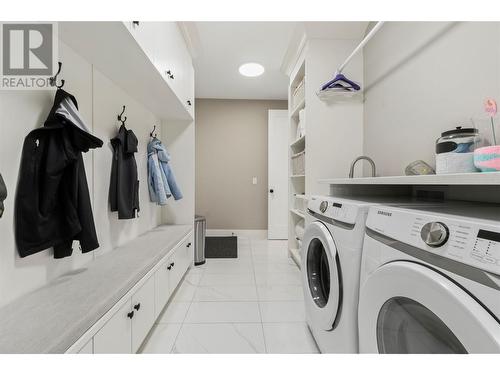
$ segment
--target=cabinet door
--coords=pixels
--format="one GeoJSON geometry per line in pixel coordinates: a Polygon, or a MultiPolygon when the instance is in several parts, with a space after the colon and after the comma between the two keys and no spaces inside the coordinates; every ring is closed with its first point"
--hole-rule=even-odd
{"type": "Polygon", "coordinates": [[[180,53],[183,40],[177,25],[175,22],[159,22],[158,31],[156,41],[157,45],[156,46],[157,55],[156,56],[155,65],[161,74],[179,99],[181,99],[180,94],[182,87],[183,74],[180,53]]]}
{"type": "Polygon", "coordinates": [[[154,64],[156,60],[157,50],[157,42],[158,34],[159,22],[138,22],[132,21],[130,24],[130,32],[134,37],[145,53],[154,64]]]}
{"type": "Polygon", "coordinates": [[[168,258],[155,273],[155,320],[163,309],[170,298],[169,275],[171,271],[170,260],[172,258],[168,258]]]}
{"type": "Polygon", "coordinates": [[[170,285],[170,289],[171,293],[176,289],[180,281],[189,267],[190,266],[192,257],[191,254],[193,250],[193,243],[191,239],[189,239],[179,246],[172,257],[172,262],[170,263],[172,267],[169,281],[170,285]]]}
{"type": "Polygon", "coordinates": [[[132,325],[131,303],[129,299],[106,323],[93,338],[94,344],[94,353],[99,354],[108,354],[119,353],[128,354],[132,353],[131,339],[132,325]]]}
{"type": "Polygon", "coordinates": [[[93,339],[90,339],[78,352],[78,354],[93,354],[93,339]]]}
{"type": "Polygon", "coordinates": [[[134,314],[132,321],[132,352],[136,353],[148,333],[154,324],[155,316],[155,290],[154,277],[150,277],[146,282],[132,297],[132,307],[134,314]]]}

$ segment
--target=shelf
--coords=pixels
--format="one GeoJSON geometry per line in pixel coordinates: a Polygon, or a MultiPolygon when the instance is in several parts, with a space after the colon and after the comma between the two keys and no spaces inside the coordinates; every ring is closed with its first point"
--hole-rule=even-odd
{"type": "Polygon", "coordinates": [[[290,144],[290,147],[293,149],[300,149],[305,148],[305,135],[295,140],[294,142],[290,144]]]}
{"type": "Polygon", "coordinates": [[[159,71],[134,38],[123,22],[63,22],[59,22],[59,35],[62,41],[78,52],[81,56],[90,62],[102,73],[161,119],[188,120],[192,122],[193,118],[159,71]]]}
{"type": "Polygon", "coordinates": [[[363,91],[336,91],[322,90],[316,93],[316,94],[320,100],[331,103],[338,102],[359,102],[363,101],[363,91]]]}
{"type": "Polygon", "coordinates": [[[298,199],[308,200],[307,196],[303,194],[294,194],[294,197],[298,199]]]}
{"type": "Polygon", "coordinates": [[[371,177],[351,178],[353,179],[345,178],[325,179],[319,180],[319,183],[333,185],[500,185],[500,172],[490,172],[488,173],[468,173],[454,174],[432,175],[404,176],[371,177]]]}
{"type": "Polygon", "coordinates": [[[290,248],[289,250],[291,257],[300,269],[301,265],[301,260],[300,249],[290,248]]]}
{"type": "Polygon", "coordinates": [[[305,108],[305,98],[304,98],[298,103],[300,104],[296,105],[291,114],[290,117],[294,118],[298,117],[298,115],[301,109],[305,108]]]}
{"type": "Polygon", "coordinates": [[[291,175],[290,178],[305,178],[305,175],[291,175]]]}
{"type": "Polygon", "coordinates": [[[302,212],[297,209],[290,209],[290,213],[291,212],[297,216],[303,219],[305,219],[305,213],[302,212]]]}

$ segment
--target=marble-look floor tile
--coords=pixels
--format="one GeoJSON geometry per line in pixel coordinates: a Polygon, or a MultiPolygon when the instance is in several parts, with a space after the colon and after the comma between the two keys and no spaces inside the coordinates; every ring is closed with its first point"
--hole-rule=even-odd
{"type": "Polygon", "coordinates": [[[161,323],[182,323],[185,318],[191,302],[181,302],[171,301],[167,306],[160,317],[158,321],[161,323]]]}
{"type": "Polygon", "coordinates": [[[222,354],[229,353],[265,353],[265,347],[262,326],[260,323],[222,323],[220,324],[184,324],[173,347],[172,353],[218,353],[222,354]]]}
{"type": "Polygon", "coordinates": [[[193,298],[197,288],[197,285],[194,285],[184,280],[178,287],[174,292],[174,294],[172,298],[172,301],[177,302],[188,302],[192,301],[193,298]]]}
{"type": "Polygon", "coordinates": [[[263,326],[267,352],[270,353],[302,353],[306,354],[315,353],[319,353],[317,346],[308,328],[306,323],[264,323],[263,326]]]}
{"type": "Polygon", "coordinates": [[[292,263],[254,263],[254,269],[256,273],[274,273],[291,272],[298,271],[298,268],[295,263],[294,264],[292,260],[292,263]]]}
{"type": "Polygon", "coordinates": [[[182,325],[180,324],[159,324],[154,326],[152,331],[140,351],[142,353],[166,354],[171,352],[177,337],[182,325]]]}
{"type": "Polygon", "coordinates": [[[251,285],[232,285],[228,284],[226,285],[200,286],[198,287],[194,296],[193,301],[258,301],[257,290],[255,284],[251,285]]]}
{"type": "Polygon", "coordinates": [[[262,317],[262,322],[305,322],[304,302],[300,301],[260,301],[259,304],[262,317]]]}
{"type": "Polygon", "coordinates": [[[200,282],[200,286],[231,285],[235,286],[240,285],[251,285],[255,284],[255,277],[253,273],[226,274],[204,274],[200,282]]]}
{"type": "Polygon", "coordinates": [[[302,276],[298,270],[296,271],[277,273],[256,273],[255,278],[257,285],[269,285],[273,286],[278,285],[302,285],[302,276]]]}
{"type": "Polygon", "coordinates": [[[301,285],[258,285],[257,288],[258,296],[259,300],[264,301],[303,301],[303,293],[301,285]]]}
{"type": "Polygon", "coordinates": [[[253,264],[251,261],[237,262],[218,261],[214,261],[208,264],[207,262],[207,266],[205,274],[213,273],[222,274],[230,274],[249,273],[253,273],[253,264]]]}
{"type": "Polygon", "coordinates": [[[240,323],[254,323],[261,322],[259,307],[258,302],[192,302],[184,322],[187,323],[240,323]]]}

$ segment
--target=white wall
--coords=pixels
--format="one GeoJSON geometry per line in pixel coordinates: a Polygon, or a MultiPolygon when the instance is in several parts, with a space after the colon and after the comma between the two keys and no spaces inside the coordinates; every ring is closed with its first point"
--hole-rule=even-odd
{"type": "MultiPolygon", "coordinates": [[[[470,117],[481,116],[484,99],[490,97],[500,99],[500,23],[471,22],[459,23],[405,22],[387,22],[365,48],[364,53],[365,98],[364,115],[364,152],[375,160],[380,175],[402,175],[407,164],[419,158],[434,166],[434,143],[443,131],[462,125],[468,126],[470,117]]],[[[483,120],[480,124],[480,131],[486,124],[483,120]]]]}
{"type": "MultiPolygon", "coordinates": [[[[359,102],[335,103],[319,100],[316,94],[322,85],[332,79],[337,68],[352,51],[359,42],[358,40],[334,40],[312,39],[307,44],[305,74],[306,92],[306,194],[311,195],[316,194],[329,195],[329,185],[317,183],[319,179],[348,177],[351,160],[362,154],[363,124],[363,104],[359,102]]],[[[363,80],[363,63],[362,54],[355,57],[345,71],[346,76],[362,84],[363,80]]]]}
{"type": "Polygon", "coordinates": [[[160,223],[160,209],[150,203],[147,188],[146,145],[152,124],[159,124],[158,119],[95,69],[86,61],[60,41],[59,48],[60,59],[63,63],[62,77],[66,80],[65,89],[76,96],[82,114],[95,134],[104,141],[104,146],[100,149],[88,152],[84,157],[87,176],[94,209],[94,214],[100,247],[97,251],[82,255],[75,245],[73,256],[59,260],[54,259],[50,249],[22,259],[18,256],[15,244],[13,223],[14,201],[23,141],[29,131],[42,125],[51,107],[54,95],[54,91],[0,91],[0,171],[6,183],[9,195],[5,203],[6,209],[0,221],[0,305],[5,304],[17,297],[42,286],[60,275],[82,267],[96,256],[110,251],[116,246],[133,238],[160,223]],[[132,220],[117,220],[117,213],[109,213],[108,194],[112,153],[109,142],[118,129],[116,118],[123,104],[127,105],[127,127],[134,130],[139,140],[139,152],[136,156],[140,182],[140,217],[132,220]]]}

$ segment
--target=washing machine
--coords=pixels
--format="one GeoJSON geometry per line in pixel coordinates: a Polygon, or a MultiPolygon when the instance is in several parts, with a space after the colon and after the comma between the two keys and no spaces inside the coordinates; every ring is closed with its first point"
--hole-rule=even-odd
{"type": "Polygon", "coordinates": [[[500,206],[453,205],[438,207],[402,208],[386,206],[371,207],[367,220],[362,260],[358,316],[360,353],[500,353],[500,206]]]}
{"type": "Polygon", "coordinates": [[[358,327],[357,318],[359,283],[362,248],[365,231],[365,223],[369,208],[374,205],[387,204],[404,204],[410,206],[423,204],[407,198],[390,198],[386,197],[349,199],[332,197],[314,196],[309,199],[305,222],[306,228],[302,243],[301,255],[302,261],[301,266],[306,318],[307,323],[321,352],[326,353],[358,353],[358,327]]]}

